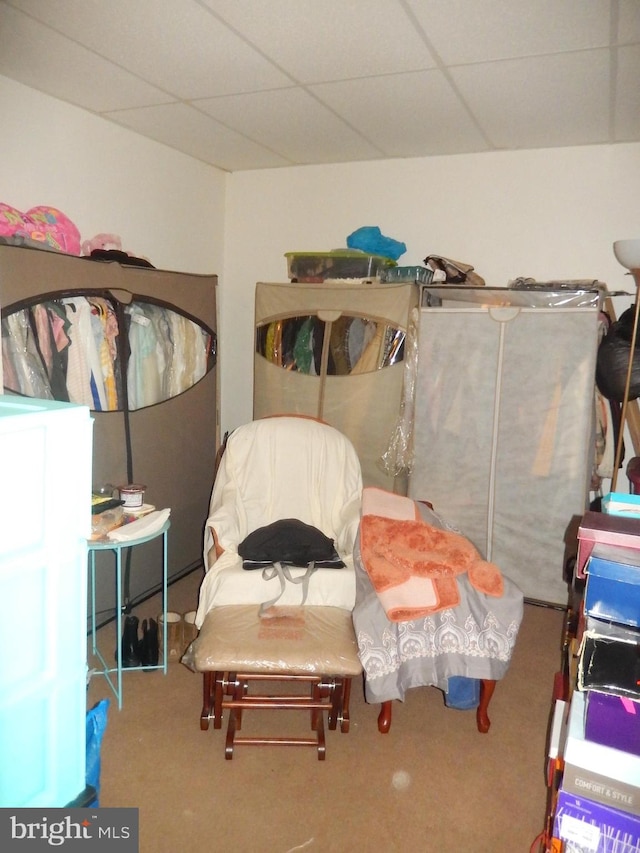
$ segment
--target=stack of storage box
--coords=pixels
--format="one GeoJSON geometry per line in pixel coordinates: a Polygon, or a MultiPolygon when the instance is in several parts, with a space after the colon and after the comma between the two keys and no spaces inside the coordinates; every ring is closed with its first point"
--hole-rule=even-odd
{"type": "Polygon", "coordinates": [[[556,801],[553,835],[562,842],[562,851],[589,851],[595,853],[640,853],[640,518],[629,518],[602,513],[587,512],[580,525],[576,576],[586,580],[578,630],[577,674],[570,703],[564,748],[562,778],[556,801]]]}

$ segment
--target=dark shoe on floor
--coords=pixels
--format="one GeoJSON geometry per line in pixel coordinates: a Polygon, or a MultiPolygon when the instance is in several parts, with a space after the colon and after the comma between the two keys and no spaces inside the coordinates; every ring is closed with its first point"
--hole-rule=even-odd
{"type": "Polygon", "coordinates": [[[142,665],[145,667],[154,667],[158,665],[159,659],[159,642],[158,623],[153,619],[150,618],[147,625],[147,620],[143,620],[142,629],[141,653],[142,665]]]}
{"type": "Polygon", "coordinates": [[[121,640],[122,662],[122,667],[135,667],[140,666],[141,662],[140,651],[140,641],[138,637],[138,630],[139,618],[130,615],[125,617],[122,641],[121,640]]]}

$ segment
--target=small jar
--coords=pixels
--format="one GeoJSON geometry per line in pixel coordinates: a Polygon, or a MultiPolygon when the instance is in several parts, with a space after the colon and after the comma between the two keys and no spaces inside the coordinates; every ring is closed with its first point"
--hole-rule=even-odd
{"type": "Polygon", "coordinates": [[[129,484],[118,487],[119,495],[125,509],[134,509],[142,507],[144,502],[144,494],[146,489],[146,485],[134,484],[129,484]]]}

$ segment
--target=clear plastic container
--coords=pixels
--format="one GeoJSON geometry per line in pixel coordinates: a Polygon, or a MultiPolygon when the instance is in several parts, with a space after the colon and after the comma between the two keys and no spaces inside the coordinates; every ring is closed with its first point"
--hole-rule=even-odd
{"type": "Polygon", "coordinates": [[[92,526],[91,536],[92,540],[104,538],[109,532],[121,526],[124,522],[124,511],[122,505],[97,514],[93,514],[91,518],[92,526]]]}
{"type": "Polygon", "coordinates": [[[420,266],[397,266],[385,268],[382,272],[381,280],[388,283],[399,282],[417,282],[425,284],[430,284],[434,277],[434,271],[428,267],[420,266]]]}
{"type": "Polygon", "coordinates": [[[396,265],[394,261],[389,258],[369,254],[355,250],[344,249],[327,252],[291,252],[285,253],[288,266],[288,277],[295,282],[319,283],[331,279],[354,279],[358,280],[380,278],[383,271],[396,265]]]}

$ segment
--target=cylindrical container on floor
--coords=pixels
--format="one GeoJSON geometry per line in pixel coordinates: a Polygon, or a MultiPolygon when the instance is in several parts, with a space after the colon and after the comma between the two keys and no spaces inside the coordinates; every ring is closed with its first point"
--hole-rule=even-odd
{"type": "Polygon", "coordinates": [[[183,642],[184,652],[188,648],[191,642],[197,637],[198,633],[195,623],[196,611],[195,610],[184,613],[183,617],[183,642]]]}
{"type": "MultiPolygon", "coordinates": [[[[181,614],[170,611],[166,613],[167,645],[167,663],[178,662],[182,656],[184,647],[183,640],[183,622],[181,614]]],[[[163,659],[164,615],[159,613],[158,621],[160,644],[160,651],[161,659],[163,659]]]]}

